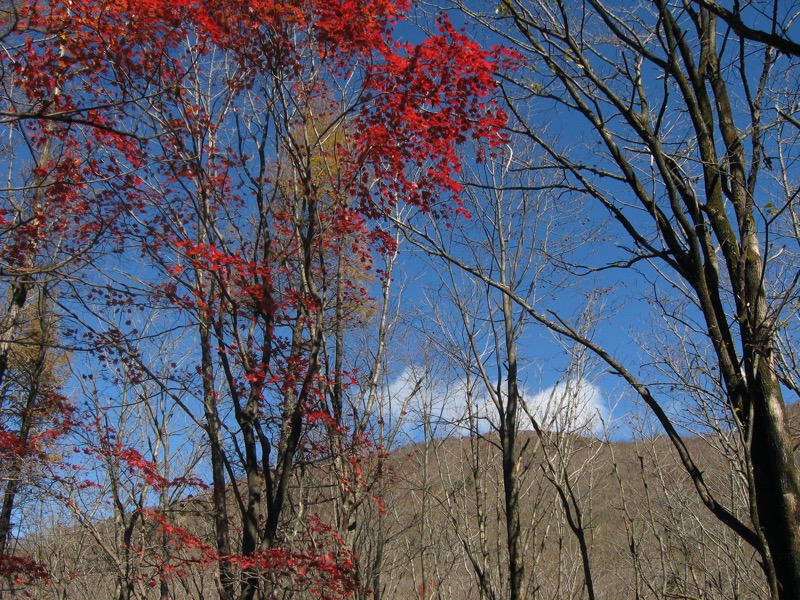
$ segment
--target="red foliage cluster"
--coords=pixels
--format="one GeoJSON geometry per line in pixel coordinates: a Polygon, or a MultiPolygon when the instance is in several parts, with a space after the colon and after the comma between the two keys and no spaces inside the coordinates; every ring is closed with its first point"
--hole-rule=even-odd
{"type": "Polygon", "coordinates": [[[47,581],[50,576],[47,566],[28,557],[24,556],[5,555],[0,558],[0,578],[12,582],[17,585],[23,585],[42,580],[47,581]]]}
{"type": "Polygon", "coordinates": [[[438,35],[430,37],[419,45],[395,44],[391,52],[384,52],[383,61],[371,68],[368,74],[369,87],[375,92],[375,103],[363,114],[359,140],[363,156],[372,164],[374,171],[362,175],[362,200],[373,198],[366,190],[373,183],[368,177],[377,177],[381,195],[377,205],[363,205],[368,214],[378,214],[387,205],[392,205],[401,199],[425,210],[432,210],[438,196],[458,193],[461,188],[456,179],[462,166],[456,148],[470,138],[488,141],[489,145],[498,145],[504,141],[501,131],[507,117],[489,96],[495,87],[493,77],[501,51],[486,51],[465,35],[455,30],[445,15],[438,21],[438,35]]]}
{"type": "Polygon", "coordinates": [[[167,535],[175,551],[175,556],[167,559],[155,557],[157,565],[153,579],[154,584],[157,577],[175,577],[185,576],[191,568],[206,567],[224,559],[243,571],[257,572],[259,577],[274,582],[279,580],[284,589],[308,592],[324,600],[334,600],[351,597],[358,588],[357,557],[348,550],[340,536],[320,519],[313,515],[308,517],[309,551],[300,552],[278,547],[258,551],[246,556],[238,555],[223,557],[209,544],[186,529],[172,523],[157,511],[145,511],[145,517],[155,523],[160,531],[167,535]]]}
{"type": "MultiPolygon", "coordinates": [[[[5,267],[32,278],[40,271],[84,267],[108,247],[123,255],[134,247],[154,278],[146,301],[98,284],[80,302],[104,300],[115,309],[156,301],[175,309],[203,334],[206,365],[197,365],[196,374],[222,373],[204,402],[229,401],[248,477],[264,480],[271,511],[280,511],[283,473],[262,465],[274,447],[282,469],[291,469],[296,452],[344,452],[342,493],[351,495],[366,484],[359,453],[370,446],[363,433],[342,424],[341,398],[358,374],[323,364],[329,330],[344,331],[370,301],[365,283],[372,275],[374,254],[394,251],[394,240],[381,229],[383,217],[401,202],[440,216],[463,211],[458,203],[461,145],[473,139],[498,146],[505,117],[492,98],[494,72],[505,58],[500,50],[485,50],[440,16],[436,33],[418,44],[396,43],[392,30],[410,8],[408,0],[24,0],[3,15],[4,64],[21,92],[1,99],[0,118],[29,143],[31,174],[19,184],[24,201],[0,205],[0,239],[5,267]]],[[[311,524],[307,551],[285,550],[265,538],[242,546],[267,548],[237,556],[225,556],[154,513],[153,517],[177,544],[197,552],[196,561],[218,561],[290,580],[325,597],[345,597],[356,588],[356,563],[334,531],[318,522],[311,524]]],[[[135,448],[101,432],[99,446],[86,452],[121,465],[152,490],[175,485],[135,448]]],[[[128,360],[127,377],[133,386],[147,376],[120,327],[86,333],[101,359],[128,360]]],[[[0,443],[15,452],[12,440],[0,431],[0,443]]]]}

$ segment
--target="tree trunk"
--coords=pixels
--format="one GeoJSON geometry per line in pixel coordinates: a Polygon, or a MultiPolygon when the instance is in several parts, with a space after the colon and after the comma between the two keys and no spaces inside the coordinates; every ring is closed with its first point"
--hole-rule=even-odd
{"type": "Polygon", "coordinates": [[[800,496],[792,441],[789,435],[783,402],[778,381],[768,359],[762,359],[763,365],[758,365],[755,374],[752,404],[751,441],[750,450],[758,520],[768,548],[762,553],[765,561],[771,560],[779,599],[786,600],[800,598],[800,508],[797,503],[800,496]]]}

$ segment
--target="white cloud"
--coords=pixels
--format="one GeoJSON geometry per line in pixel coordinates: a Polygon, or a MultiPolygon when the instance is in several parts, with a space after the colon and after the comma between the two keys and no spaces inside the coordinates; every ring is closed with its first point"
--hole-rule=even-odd
{"type": "Polygon", "coordinates": [[[525,395],[524,403],[531,418],[536,420],[543,430],[600,433],[604,422],[608,422],[608,410],[599,387],[589,381],[566,381],[547,388],[531,396],[525,395]]]}
{"type": "MultiPolygon", "coordinates": [[[[422,440],[427,426],[429,437],[442,437],[453,434],[464,435],[472,428],[484,433],[496,428],[498,420],[496,407],[485,388],[477,381],[470,390],[466,380],[446,381],[435,377],[420,368],[408,367],[393,380],[386,391],[382,408],[384,420],[394,426],[399,423],[401,431],[414,440],[422,440]]],[[[520,429],[533,430],[531,418],[535,419],[542,430],[600,434],[609,412],[599,387],[588,381],[568,381],[559,383],[533,394],[523,390],[524,408],[520,410],[520,429]]]]}
{"type": "Polygon", "coordinates": [[[415,440],[424,439],[426,427],[428,437],[445,437],[455,432],[462,434],[467,433],[469,420],[469,405],[473,407],[473,414],[477,414],[480,407],[485,401],[484,396],[476,397],[475,390],[471,394],[463,380],[447,381],[421,368],[411,366],[406,368],[391,381],[384,394],[380,409],[383,420],[393,428],[398,425],[407,436],[415,440]]]}

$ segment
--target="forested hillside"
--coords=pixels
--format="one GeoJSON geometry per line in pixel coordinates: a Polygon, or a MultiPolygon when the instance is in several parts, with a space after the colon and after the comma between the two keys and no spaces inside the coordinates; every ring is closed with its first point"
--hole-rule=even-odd
{"type": "Polygon", "coordinates": [[[268,598],[800,598],[800,477],[789,410],[800,392],[798,348],[800,261],[800,87],[800,11],[779,1],[647,0],[614,3],[531,0],[413,2],[406,0],[4,0],[0,5],[0,288],[0,593],[3,597],[264,600],[268,598]]]}
{"type": "MultiPolygon", "coordinates": [[[[634,442],[605,442],[567,435],[524,433],[519,475],[522,488],[521,535],[525,549],[526,598],[587,598],[579,537],[585,538],[594,593],[600,598],[664,597],[762,598],[766,593],[753,552],[720,524],[705,524],[705,510],[663,436],[634,442]],[[578,532],[571,527],[570,519],[581,524],[578,532]]],[[[367,502],[351,516],[352,545],[365,578],[356,598],[502,598],[508,594],[500,461],[496,435],[483,439],[455,438],[405,446],[384,457],[380,489],[381,503],[367,502]]],[[[35,597],[88,599],[114,596],[116,578],[114,522],[97,522],[88,536],[85,528],[69,527],[47,530],[24,541],[23,546],[40,561],[58,567],[52,584],[39,586],[35,597]]],[[[183,565],[168,573],[166,598],[214,597],[214,570],[197,549],[160,536],[158,528],[143,523],[133,535],[133,545],[152,555],[166,552],[183,565]]],[[[336,510],[329,464],[316,464],[291,490],[286,529],[310,514],[329,520],[336,510]]],[[[212,501],[207,493],[175,503],[163,514],[207,545],[213,544],[212,501]]],[[[724,440],[696,438],[688,443],[718,494],[743,509],[746,501],[713,451],[724,440]]],[[[159,563],[143,552],[133,561],[134,597],[160,598],[164,592],[154,585],[159,563]]],[[[309,581],[288,577],[280,582],[285,595],[300,598],[318,598],[309,581]]],[[[305,541],[289,538],[286,549],[301,550],[305,541]]]]}

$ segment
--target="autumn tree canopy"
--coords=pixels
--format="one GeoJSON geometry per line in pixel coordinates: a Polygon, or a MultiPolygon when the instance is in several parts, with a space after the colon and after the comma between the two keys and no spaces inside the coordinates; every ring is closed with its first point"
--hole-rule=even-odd
{"type": "MultiPolygon", "coordinates": [[[[73,353],[103,366],[103,374],[75,366],[77,377],[123,391],[137,407],[158,394],[171,400],[161,418],[103,401],[103,386],[68,386],[77,408],[68,425],[79,432],[77,450],[94,465],[88,478],[64,452],[42,458],[65,491],[54,494],[81,520],[90,519],[67,488],[103,489],[122,538],[108,556],[117,566],[115,595],[132,598],[144,584],[161,586],[188,562],[211,565],[221,598],[261,598],[276,586],[312,590],[324,597],[343,597],[360,589],[347,540],[348,510],[369,499],[366,460],[373,446],[367,433],[369,389],[385,356],[380,350],[363,369],[346,356],[348,332],[368,326],[352,307],[373,304],[369,282],[388,282],[391,274],[374,266],[394,252],[395,241],[381,218],[406,203],[445,216],[458,208],[459,145],[472,137],[498,145],[505,116],[491,98],[499,53],[483,50],[441,15],[433,32],[414,44],[395,34],[410,6],[403,2],[8,2],[2,12],[3,161],[9,175],[2,199],[3,284],[6,295],[0,350],[0,380],[7,376],[14,346],[24,339],[23,310],[44,289],[73,353]],[[198,430],[208,453],[191,459],[204,463],[214,533],[204,541],[177,524],[166,489],[185,486],[187,479],[169,474],[175,471],[160,422],[177,409],[198,430]],[[334,488],[343,514],[322,519],[312,506],[301,511],[287,497],[305,463],[334,457],[334,488]],[[142,522],[164,534],[158,555],[148,556],[135,533],[142,522]],[[122,436],[134,414],[155,427],[132,439],[122,436]],[[165,365],[159,366],[166,347],[179,351],[165,365]],[[87,424],[86,406],[101,411],[87,424]]],[[[4,424],[9,445],[24,434],[4,424]]],[[[20,557],[3,551],[6,563],[20,557]]]]}

